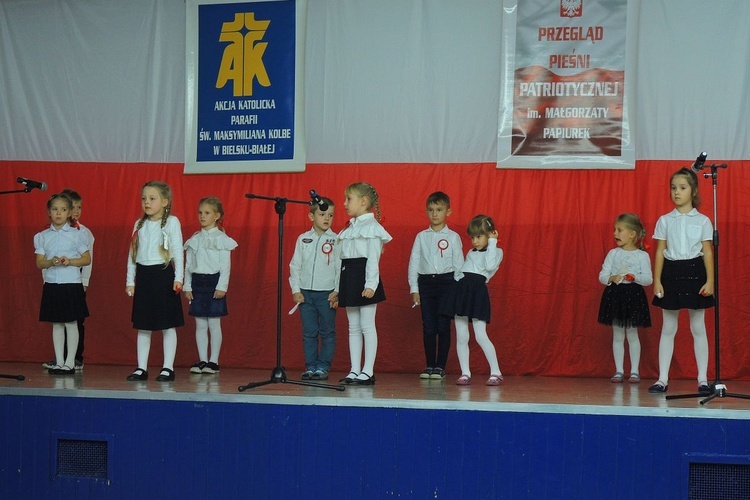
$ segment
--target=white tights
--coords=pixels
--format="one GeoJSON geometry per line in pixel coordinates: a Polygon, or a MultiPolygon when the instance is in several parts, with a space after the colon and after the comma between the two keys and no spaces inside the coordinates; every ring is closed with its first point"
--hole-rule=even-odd
{"type": "MultiPolygon", "coordinates": [[[[174,369],[174,361],[176,353],[177,343],[176,328],[162,330],[163,336],[163,343],[164,359],[163,368],[174,369]]],[[[137,341],[138,368],[147,371],[148,367],[148,361],[151,344],[151,337],[152,331],[144,330],[138,330],[137,341]]]]}
{"type": "Polygon", "coordinates": [[[624,355],[625,349],[624,345],[626,336],[628,342],[631,365],[630,373],[639,374],[639,366],[641,351],[641,345],[639,339],[637,328],[626,328],[613,325],[613,354],[616,368],[616,372],[624,373],[624,355]]]}
{"type": "Polygon", "coordinates": [[[218,364],[219,355],[222,342],[222,333],[220,317],[196,317],[196,332],[195,337],[200,361],[207,361],[218,364]],[[211,333],[210,345],[211,349],[211,356],[209,360],[208,356],[208,349],[209,341],[208,336],[209,329],[211,333]]]}
{"type": "MultiPolygon", "coordinates": [[[[659,346],[659,380],[666,384],[668,380],[669,372],[674,349],[674,341],[678,327],[678,321],[679,311],[669,310],[663,310],[663,324],[659,346]]],[[[693,338],[694,350],[698,373],[698,382],[707,381],[707,371],[709,354],[707,336],[704,320],[704,309],[694,310],[689,309],[690,327],[693,338]]]]}
{"type": "Polygon", "coordinates": [[[56,365],[60,366],[64,365],[72,369],[75,364],[75,355],[78,345],[79,333],[77,321],[65,323],[53,323],[53,328],[52,335],[56,361],[56,365]],[[67,358],[63,360],[64,352],[66,345],[68,354],[67,358]],[[67,345],[66,343],[66,329],[67,331],[67,345]]]}
{"type": "MultiPolygon", "coordinates": [[[[469,329],[469,318],[466,316],[455,316],[456,338],[456,347],[462,374],[471,377],[471,371],[469,367],[469,361],[470,357],[468,344],[470,336],[469,329]]],[[[488,337],[486,329],[486,322],[473,318],[472,323],[476,340],[482,349],[490,366],[490,375],[501,375],[496,353],[494,346],[488,337]]]]}
{"type": "Polygon", "coordinates": [[[377,350],[378,341],[375,320],[377,304],[370,304],[370,305],[355,307],[346,307],[347,314],[349,325],[349,346],[351,365],[351,372],[360,374],[360,379],[366,379],[363,373],[370,376],[374,375],[374,366],[377,350]],[[361,365],[362,351],[364,345],[364,365],[361,365]]]}

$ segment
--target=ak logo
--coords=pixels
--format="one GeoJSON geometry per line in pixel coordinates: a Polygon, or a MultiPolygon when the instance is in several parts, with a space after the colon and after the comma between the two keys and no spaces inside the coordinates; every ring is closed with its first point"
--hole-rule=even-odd
{"type": "Polygon", "coordinates": [[[224,88],[228,83],[232,83],[233,97],[253,96],[253,85],[255,81],[263,87],[269,87],[271,83],[263,61],[263,56],[268,45],[263,39],[271,20],[256,20],[253,12],[246,13],[236,13],[233,21],[223,23],[219,41],[229,43],[224,50],[216,82],[216,89],[224,88]]]}

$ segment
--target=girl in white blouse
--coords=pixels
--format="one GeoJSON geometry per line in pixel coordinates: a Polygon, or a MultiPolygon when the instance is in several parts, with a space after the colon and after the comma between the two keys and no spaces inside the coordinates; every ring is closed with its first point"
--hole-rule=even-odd
{"type": "Polygon", "coordinates": [[[334,291],[330,294],[329,299],[333,306],[345,307],[349,324],[349,345],[351,365],[350,373],[339,382],[346,384],[371,385],[375,384],[374,369],[378,341],[375,320],[377,303],[385,300],[385,294],[379,271],[379,261],[383,248],[392,238],[379,222],[381,218],[377,192],[372,185],[362,182],[358,182],[346,187],[344,207],[351,218],[347,227],[339,233],[339,242],[335,250],[339,251],[341,266],[334,283],[334,291]],[[362,360],[362,351],[364,347],[364,364],[362,360]]]}
{"type": "Polygon", "coordinates": [[[630,213],[623,213],[616,218],[614,226],[614,238],[617,246],[608,252],[599,275],[600,284],[607,285],[602,295],[597,322],[612,326],[613,330],[613,355],[617,372],[611,377],[611,383],[622,383],[624,378],[624,343],[627,336],[631,365],[629,383],[640,383],[639,367],[641,347],[638,335],[638,327],[651,327],[651,321],[648,300],[643,287],[653,282],[649,255],[644,250],[643,240],[646,234],[643,225],[637,215],[630,213]]]}
{"type": "Polygon", "coordinates": [[[222,341],[221,317],[228,314],[226,296],[229,280],[231,251],[237,247],[236,241],[226,235],[221,225],[224,214],[223,205],[218,197],[206,197],[199,201],[198,213],[201,229],[185,242],[186,258],[184,292],[190,304],[188,314],[195,317],[196,325],[196,342],[200,361],[190,368],[191,373],[206,373],[211,374],[220,372],[218,362],[222,341]],[[211,334],[211,356],[208,358],[209,330],[211,334]]]}
{"type": "Polygon", "coordinates": [[[698,372],[698,392],[708,394],[712,391],[706,379],[709,353],[703,310],[714,306],[714,270],[712,245],[713,231],[711,221],[695,209],[699,204],[697,177],[691,169],[683,168],[672,175],[670,182],[671,199],[676,209],[658,218],[654,234],[657,243],[654,271],[654,298],[652,304],[663,309],[663,324],[659,347],[659,380],[648,389],[653,393],[665,393],[668,389],[668,375],[674,348],[674,340],[678,326],[678,317],[680,309],[688,309],[698,372]]]}
{"type": "Polygon", "coordinates": [[[148,376],[148,362],[152,330],[162,330],[164,358],[163,367],[156,381],[174,381],[174,362],[177,345],[176,328],[185,325],[180,294],[182,286],[184,269],[183,244],[180,221],[171,214],[172,194],[169,185],[160,181],[150,181],[143,186],[141,200],[143,215],[135,224],[128,258],[126,288],[127,295],[133,298],[132,322],[137,331],[137,369],[126,378],[131,381],[147,380],[148,376]]]}

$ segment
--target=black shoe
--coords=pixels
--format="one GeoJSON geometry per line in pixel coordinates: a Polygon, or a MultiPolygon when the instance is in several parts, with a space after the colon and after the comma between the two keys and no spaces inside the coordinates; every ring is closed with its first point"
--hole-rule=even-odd
{"type": "Polygon", "coordinates": [[[160,382],[173,381],[175,380],[175,374],[173,370],[166,368],[162,368],[161,372],[160,373],[156,378],[155,380],[160,382]]]}
{"type": "Polygon", "coordinates": [[[75,369],[67,366],[68,365],[64,365],[64,366],[57,368],[51,370],[50,373],[56,375],[74,375],[75,373],[75,369]]]}
{"type": "Polygon", "coordinates": [[[144,381],[148,379],[148,372],[145,370],[138,368],[134,371],[134,372],[127,376],[127,380],[130,381],[144,381]]]}
{"type": "Polygon", "coordinates": [[[371,376],[363,372],[358,376],[363,376],[368,377],[364,379],[356,378],[355,378],[352,383],[356,385],[367,386],[374,385],[376,380],[374,376],[371,376]]]}
{"type": "Polygon", "coordinates": [[[219,365],[217,363],[209,362],[202,368],[202,373],[207,374],[212,374],[219,373],[220,369],[219,365]]]}
{"type": "Polygon", "coordinates": [[[339,380],[340,385],[341,384],[347,384],[347,385],[355,383],[356,378],[358,374],[354,372],[349,372],[349,374],[345,377],[339,380]]]}
{"type": "Polygon", "coordinates": [[[704,383],[700,383],[698,387],[698,392],[701,394],[710,394],[712,393],[712,389],[708,383],[706,382],[704,383]]]}
{"type": "Polygon", "coordinates": [[[648,392],[651,393],[666,393],[668,390],[668,384],[663,384],[662,382],[658,381],[656,381],[658,382],[649,387],[648,392]]]}
{"type": "Polygon", "coordinates": [[[434,368],[430,376],[430,379],[435,379],[440,380],[446,377],[445,370],[442,368],[434,368]]]}
{"type": "Polygon", "coordinates": [[[207,366],[207,362],[201,361],[191,366],[190,371],[192,373],[197,374],[201,374],[203,369],[207,366]]]}

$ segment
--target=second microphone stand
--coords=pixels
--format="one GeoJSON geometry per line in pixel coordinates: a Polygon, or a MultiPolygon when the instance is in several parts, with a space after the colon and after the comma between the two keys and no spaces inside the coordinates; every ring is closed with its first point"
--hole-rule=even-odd
{"type": "Polygon", "coordinates": [[[750,399],[750,395],[733,393],[727,392],[727,386],[722,382],[721,375],[720,350],[720,298],[719,293],[720,289],[719,284],[719,236],[717,214],[717,190],[718,168],[727,168],[727,164],[714,164],[710,166],[711,173],[703,174],[705,178],[711,178],[713,187],[713,222],[714,226],[712,243],[713,247],[714,279],[714,292],[715,304],[714,311],[715,323],[714,327],[715,331],[715,369],[716,377],[715,381],[711,386],[711,392],[709,395],[698,393],[666,396],[666,400],[698,397],[705,397],[700,401],[700,405],[704,405],[716,397],[730,397],[746,399],[750,399]]]}
{"type": "MultiPolygon", "coordinates": [[[[17,193],[29,193],[34,188],[28,187],[24,189],[12,190],[4,191],[0,191],[0,195],[12,194],[17,193]]],[[[20,381],[26,380],[24,375],[0,374],[0,378],[14,379],[20,381]]]]}
{"type": "Polygon", "coordinates": [[[272,372],[269,380],[257,382],[253,382],[238,387],[238,392],[243,392],[248,389],[266,385],[273,383],[287,383],[299,385],[325,388],[340,391],[345,391],[344,386],[326,384],[313,382],[302,380],[292,380],[288,379],[284,368],[281,363],[282,333],[282,288],[283,254],[283,240],[284,230],[283,221],[287,203],[294,203],[303,204],[309,206],[310,201],[294,200],[278,197],[267,197],[249,193],[244,196],[251,199],[261,199],[274,201],[275,210],[278,215],[278,254],[277,277],[277,315],[276,334],[277,338],[276,353],[276,364],[272,372]]]}

